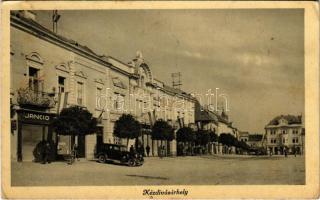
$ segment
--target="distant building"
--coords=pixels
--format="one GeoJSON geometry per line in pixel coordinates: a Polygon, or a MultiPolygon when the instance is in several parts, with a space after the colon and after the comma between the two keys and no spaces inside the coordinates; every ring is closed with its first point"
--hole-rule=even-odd
{"type": "Polygon", "coordinates": [[[280,115],[271,120],[265,127],[265,143],[268,153],[279,154],[284,154],[285,149],[290,154],[304,154],[304,144],[305,130],[302,123],[302,115],[297,116],[291,115],[280,115]]]}
{"type": "Polygon", "coordinates": [[[223,133],[230,134],[234,136],[235,137],[237,137],[238,129],[232,126],[232,122],[229,119],[228,115],[223,111],[221,111],[221,113],[214,111],[212,111],[202,106],[201,106],[199,102],[195,102],[195,121],[197,124],[199,129],[206,130],[210,130],[215,132],[218,136],[223,133]]]}
{"type": "Polygon", "coordinates": [[[239,131],[239,135],[238,140],[241,141],[246,142],[246,144],[249,140],[249,132],[239,131]]]}
{"type": "Polygon", "coordinates": [[[248,140],[247,143],[251,148],[255,148],[262,147],[262,145],[263,135],[261,134],[249,134],[248,140]]]}
{"type": "MultiPolygon", "coordinates": [[[[220,112],[222,113],[215,112],[217,111],[212,111],[200,105],[201,104],[197,101],[196,100],[195,107],[195,121],[198,127],[198,129],[212,131],[216,133],[218,137],[219,136],[223,133],[232,135],[236,138],[238,138],[238,129],[232,126],[232,122],[230,122],[227,114],[223,111],[220,112]]],[[[220,144],[217,143],[212,146],[214,151],[214,153],[221,153],[227,150],[223,150],[223,145],[219,143],[220,144]]],[[[235,153],[235,147],[232,147],[232,153],[235,153]]]]}

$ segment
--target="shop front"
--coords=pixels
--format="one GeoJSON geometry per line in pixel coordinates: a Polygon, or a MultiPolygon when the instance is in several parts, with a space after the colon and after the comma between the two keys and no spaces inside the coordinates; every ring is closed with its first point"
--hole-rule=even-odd
{"type": "Polygon", "coordinates": [[[17,138],[17,161],[19,162],[26,161],[30,161],[34,160],[33,152],[36,146],[39,142],[44,140],[49,141],[56,140],[56,137],[53,132],[52,126],[52,122],[56,114],[52,113],[43,112],[32,110],[24,109],[20,109],[16,111],[18,115],[17,138]]]}

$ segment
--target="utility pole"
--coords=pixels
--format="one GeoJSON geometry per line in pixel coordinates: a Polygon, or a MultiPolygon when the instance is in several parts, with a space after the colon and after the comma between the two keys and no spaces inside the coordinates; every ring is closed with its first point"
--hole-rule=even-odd
{"type": "Polygon", "coordinates": [[[172,87],[174,88],[181,89],[182,82],[181,81],[181,72],[175,72],[177,73],[173,73],[171,74],[172,78],[172,87]]]}
{"type": "Polygon", "coordinates": [[[52,18],[53,32],[56,33],[58,32],[58,22],[61,16],[62,15],[59,15],[57,10],[53,10],[52,18]]]}

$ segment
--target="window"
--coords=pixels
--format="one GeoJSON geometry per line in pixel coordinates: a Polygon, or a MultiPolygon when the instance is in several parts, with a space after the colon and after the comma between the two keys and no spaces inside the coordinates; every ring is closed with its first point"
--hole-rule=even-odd
{"type": "Polygon", "coordinates": [[[40,83],[39,76],[39,70],[35,68],[31,67],[29,67],[29,88],[34,91],[37,92],[40,90],[40,85],[39,81],[40,83]]]}
{"type": "Polygon", "coordinates": [[[285,139],[283,137],[283,142],[285,145],[285,139]]]}
{"type": "Polygon", "coordinates": [[[292,141],[292,143],[298,143],[298,138],[293,138],[292,141]]]}
{"type": "Polygon", "coordinates": [[[286,134],[286,130],[282,130],[282,134],[286,134]]]}
{"type": "Polygon", "coordinates": [[[123,109],[124,105],[124,95],[122,95],[118,93],[114,93],[114,101],[113,106],[114,104],[114,109],[118,110],[123,109]]]}
{"type": "Polygon", "coordinates": [[[60,93],[64,93],[65,91],[65,79],[67,78],[60,76],[58,76],[58,92],[60,93]]]}
{"type": "Polygon", "coordinates": [[[271,128],[270,133],[271,135],[275,135],[276,133],[276,131],[272,129],[271,128]]]}
{"type": "Polygon", "coordinates": [[[83,99],[84,92],[83,83],[81,82],[77,82],[77,103],[78,105],[82,105],[84,104],[83,99]]]}
{"type": "Polygon", "coordinates": [[[102,88],[97,88],[96,91],[96,108],[100,109],[102,107],[101,104],[102,98],[101,100],[102,92],[102,88]]]}

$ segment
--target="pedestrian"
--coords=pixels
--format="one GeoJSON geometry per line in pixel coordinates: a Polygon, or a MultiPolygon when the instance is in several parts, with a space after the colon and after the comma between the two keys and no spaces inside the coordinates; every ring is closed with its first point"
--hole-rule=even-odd
{"type": "Polygon", "coordinates": [[[284,154],[286,158],[287,156],[287,151],[288,150],[284,149],[284,154]]]}
{"type": "Polygon", "coordinates": [[[78,162],[80,160],[78,154],[78,147],[76,143],[75,143],[73,147],[73,151],[74,155],[73,155],[75,160],[76,158],[78,162]]]}
{"type": "Polygon", "coordinates": [[[51,159],[50,161],[49,157],[51,153],[51,146],[49,142],[45,142],[45,144],[43,150],[43,157],[42,164],[51,163],[51,159]]]}
{"type": "Polygon", "coordinates": [[[165,156],[166,156],[165,147],[166,146],[162,146],[162,155],[165,156]]]}
{"type": "Polygon", "coordinates": [[[149,156],[150,150],[150,146],[148,144],[146,147],[146,151],[148,158],[149,156]]]}
{"type": "Polygon", "coordinates": [[[130,149],[129,151],[131,155],[134,155],[135,151],[133,145],[132,146],[131,144],[130,149]]]}
{"type": "Polygon", "coordinates": [[[159,148],[158,146],[158,150],[159,158],[163,159],[162,158],[163,156],[162,147],[161,145],[159,148]]]}
{"type": "Polygon", "coordinates": [[[43,140],[40,149],[41,147],[41,152],[40,150],[41,154],[40,153],[41,156],[41,162],[42,164],[46,164],[45,159],[46,161],[46,142],[47,141],[43,140]]]}

